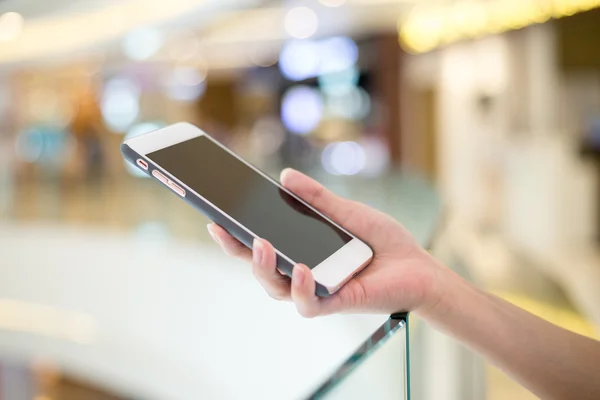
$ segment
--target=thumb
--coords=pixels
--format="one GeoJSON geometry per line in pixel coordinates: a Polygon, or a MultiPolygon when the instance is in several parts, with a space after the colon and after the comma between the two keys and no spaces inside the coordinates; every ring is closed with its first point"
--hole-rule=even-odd
{"type": "Polygon", "coordinates": [[[281,172],[281,181],[283,186],[289,190],[340,225],[357,234],[361,234],[365,224],[361,222],[365,218],[361,218],[369,209],[365,210],[366,206],[343,198],[336,195],[327,189],[321,184],[307,176],[293,169],[287,168],[281,172]]]}

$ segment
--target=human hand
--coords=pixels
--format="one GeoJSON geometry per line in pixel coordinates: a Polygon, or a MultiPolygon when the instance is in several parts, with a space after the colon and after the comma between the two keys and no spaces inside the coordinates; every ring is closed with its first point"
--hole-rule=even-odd
{"type": "Polygon", "coordinates": [[[278,300],[293,300],[301,316],[310,317],[339,313],[388,313],[425,310],[432,308],[439,302],[438,271],[441,267],[416,241],[404,227],[392,218],[363,204],[339,197],[314,180],[295,170],[285,169],[281,175],[282,185],[321,212],[371,246],[374,252],[374,259],[363,271],[330,297],[320,298],[315,295],[315,283],[310,269],[302,263],[294,266],[292,279],[280,273],[276,267],[276,256],[273,246],[265,239],[255,239],[252,251],[216,224],[208,224],[208,230],[213,238],[227,254],[251,262],[254,275],[270,296],[278,300]]]}

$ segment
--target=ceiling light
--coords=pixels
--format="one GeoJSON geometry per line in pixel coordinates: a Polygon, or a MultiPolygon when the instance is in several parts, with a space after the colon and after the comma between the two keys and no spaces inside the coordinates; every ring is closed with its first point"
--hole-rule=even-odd
{"type": "Polygon", "coordinates": [[[303,7],[296,7],[289,10],[285,17],[284,26],[287,33],[291,36],[298,39],[305,39],[311,37],[317,32],[318,26],[318,18],[316,13],[310,8],[302,6],[303,7]]]}
{"type": "Polygon", "coordinates": [[[23,29],[24,21],[23,17],[19,13],[13,12],[9,12],[0,16],[0,42],[7,42],[16,39],[21,33],[23,29]]]}
{"type": "Polygon", "coordinates": [[[145,60],[155,55],[160,49],[163,43],[163,36],[161,32],[156,29],[150,28],[141,28],[131,32],[124,38],[123,45],[123,50],[126,56],[134,60],[145,60]]]}
{"type": "Polygon", "coordinates": [[[341,6],[346,3],[346,0],[319,0],[322,5],[329,7],[337,7],[341,6]]]}
{"type": "Polygon", "coordinates": [[[440,46],[456,42],[460,40],[518,29],[537,23],[542,23],[551,18],[557,19],[600,7],[600,0],[556,0],[545,2],[537,0],[491,0],[484,2],[475,2],[471,0],[460,0],[451,4],[444,5],[432,4],[425,4],[415,8],[406,21],[400,19],[398,25],[401,44],[410,52],[418,53],[430,51],[440,46]]]}

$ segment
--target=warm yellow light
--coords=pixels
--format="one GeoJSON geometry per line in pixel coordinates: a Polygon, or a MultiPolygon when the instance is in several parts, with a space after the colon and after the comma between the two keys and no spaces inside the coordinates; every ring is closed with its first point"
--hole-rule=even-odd
{"type": "Polygon", "coordinates": [[[415,7],[412,11],[407,22],[402,25],[399,22],[399,28],[403,33],[402,35],[403,43],[409,52],[414,52],[419,53],[429,51],[443,43],[441,42],[444,33],[445,15],[446,10],[444,7],[425,6],[421,7],[415,7]]]}
{"type": "Polygon", "coordinates": [[[9,12],[0,16],[0,42],[8,42],[13,40],[19,37],[23,29],[24,21],[23,17],[19,13],[13,12],[9,12]]]}
{"type": "Polygon", "coordinates": [[[489,22],[488,24],[489,32],[492,33],[502,32],[513,28],[509,25],[511,24],[511,16],[514,4],[510,2],[506,1],[496,2],[492,3],[489,7],[489,22]]]}
{"type": "Polygon", "coordinates": [[[565,0],[552,0],[553,8],[553,14],[554,18],[560,18],[574,15],[576,13],[582,11],[582,7],[588,0],[571,0],[573,1],[565,0]]]}
{"type": "Polygon", "coordinates": [[[522,1],[516,0],[503,0],[503,10],[502,16],[504,19],[504,30],[519,29],[533,23],[533,18],[531,11],[531,0],[526,0],[522,1]]]}
{"type": "Polygon", "coordinates": [[[594,8],[598,6],[600,2],[597,0],[583,0],[580,5],[580,12],[587,11],[594,8]]]}
{"type": "Polygon", "coordinates": [[[543,23],[552,17],[552,6],[550,2],[538,0],[523,0],[515,3],[515,0],[512,1],[514,2],[508,6],[514,11],[518,11],[522,19],[520,27],[535,23],[543,23]]]}
{"type": "Polygon", "coordinates": [[[460,0],[452,5],[441,7],[420,8],[418,13],[413,12],[405,22],[399,21],[398,26],[401,44],[410,51],[419,53],[429,51],[441,45],[453,43],[460,40],[522,28],[532,24],[542,23],[552,18],[560,18],[600,7],[600,0],[490,0],[486,2],[476,2],[472,0],[460,0]]]}
{"type": "Polygon", "coordinates": [[[483,4],[473,1],[458,2],[453,8],[453,18],[456,28],[468,36],[476,36],[483,33],[488,23],[488,14],[486,9],[483,4]]]}

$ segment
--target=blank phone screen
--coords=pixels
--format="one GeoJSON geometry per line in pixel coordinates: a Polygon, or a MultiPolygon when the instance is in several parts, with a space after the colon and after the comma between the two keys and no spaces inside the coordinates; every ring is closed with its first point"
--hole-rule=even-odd
{"type": "Polygon", "coordinates": [[[350,241],[351,237],[277,186],[272,182],[205,136],[201,136],[151,153],[147,156],[198,194],[213,204],[225,213],[258,236],[271,242],[275,248],[297,263],[305,263],[310,269],[315,267],[350,241]]]}

